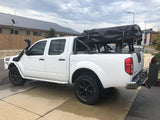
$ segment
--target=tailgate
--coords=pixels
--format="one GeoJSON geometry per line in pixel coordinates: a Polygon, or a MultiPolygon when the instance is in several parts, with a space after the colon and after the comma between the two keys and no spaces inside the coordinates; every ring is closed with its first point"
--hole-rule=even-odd
{"type": "Polygon", "coordinates": [[[144,59],[143,52],[141,51],[134,51],[136,52],[132,53],[133,62],[134,66],[134,71],[133,76],[137,75],[143,68],[144,63],[144,59]]]}

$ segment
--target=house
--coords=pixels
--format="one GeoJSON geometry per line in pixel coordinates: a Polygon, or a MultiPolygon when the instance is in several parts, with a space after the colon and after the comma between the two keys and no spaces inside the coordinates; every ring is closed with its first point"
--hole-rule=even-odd
{"type": "Polygon", "coordinates": [[[79,35],[79,33],[78,32],[73,30],[73,29],[61,26],[55,23],[47,22],[29,18],[13,15],[2,13],[0,13],[0,50],[5,49],[23,49],[26,45],[24,41],[26,39],[30,39],[32,43],[36,42],[37,40],[45,38],[47,33],[51,28],[54,29],[57,36],[66,36],[75,35],[79,35]]]}
{"type": "Polygon", "coordinates": [[[151,45],[154,39],[153,40],[154,36],[158,33],[156,32],[151,29],[144,29],[146,30],[142,30],[142,41],[141,45],[151,45]]]}

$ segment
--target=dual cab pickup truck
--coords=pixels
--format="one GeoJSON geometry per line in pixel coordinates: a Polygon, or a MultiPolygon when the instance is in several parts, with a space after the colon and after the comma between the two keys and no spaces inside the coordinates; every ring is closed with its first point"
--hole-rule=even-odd
{"type": "Polygon", "coordinates": [[[95,104],[99,99],[102,93],[105,88],[116,87],[124,87],[132,89],[135,89],[142,84],[146,76],[146,72],[143,68],[144,59],[143,58],[143,54],[141,50],[137,50],[132,48],[132,50],[126,50],[127,48],[122,49],[122,45],[116,42],[114,47],[114,44],[109,44],[106,42],[86,42],[84,36],[72,36],[70,37],[59,37],[43,39],[38,41],[31,46],[29,40],[27,46],[20,55],[8,57],[4,58],[4,63],[5,69],[9,69],[9,78],[10,82],[14,85],[23,85],[26,81],[26,79],[43,81],[64,84],[68,83],[74,85],[75,92],[78,99],[82,102],[86,104],[95,104]]]}

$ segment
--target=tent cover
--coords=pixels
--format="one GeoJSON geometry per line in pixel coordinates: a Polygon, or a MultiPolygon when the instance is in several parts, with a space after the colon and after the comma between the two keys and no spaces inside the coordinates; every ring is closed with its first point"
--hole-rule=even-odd
{"type": "Polygon", "coordinates": [[[85,30],[83,34],[84,37],[83,40],[85,43],[128,43],[132,44],[137,41],[137,42],[141,42],[142,40],[142,34],[141,30],[139,26],[135,24],[136,25],[131,25],[121,26],[106,28],[99,29],[85,30]]]}

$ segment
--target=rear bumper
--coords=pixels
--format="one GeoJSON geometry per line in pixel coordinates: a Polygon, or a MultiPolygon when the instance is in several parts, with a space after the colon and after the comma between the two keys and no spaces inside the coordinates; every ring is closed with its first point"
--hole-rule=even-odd
{"type": "Polygon", "coordinates": [[[126,87],[128,89],[136,89],[140,86],[143,85],[144,82],[147,76],[147,71],[148,70],[144,69],[142,71],[137,74],[139,75],[136,75],[130,83],[129,81],[126,87]]]}

